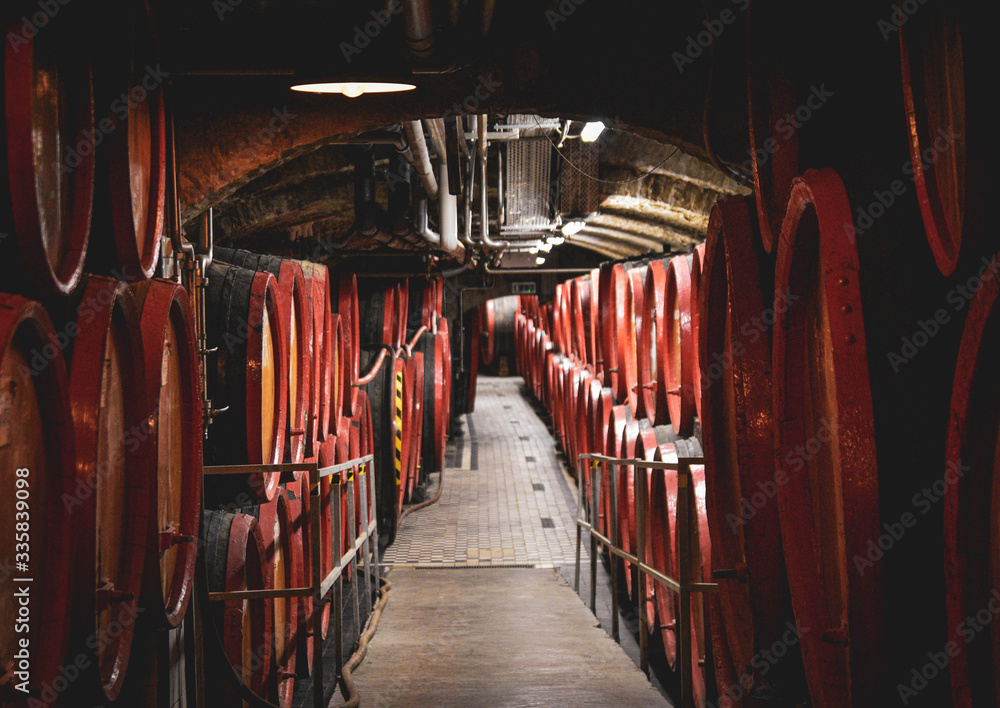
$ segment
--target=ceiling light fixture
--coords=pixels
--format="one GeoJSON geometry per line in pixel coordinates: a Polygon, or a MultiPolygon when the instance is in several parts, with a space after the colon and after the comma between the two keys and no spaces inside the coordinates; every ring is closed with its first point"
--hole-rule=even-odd
{"type": "Polygon", "coordinates": [[[603,122],[597,121],[586,123],[580,134],[580,139],[584,142],[594,142],[602,133],[606,127],[603,122]]]}
{"type": "Polygon", "coordinates": [[[398,92],[412,90],[416,88],[415,84],[398,82],[339,81],[341,82],[325,82],[301,83],[290,87],[296,91],[325,94],[338,93],[351,98],[355,98],[364,94],[398,92]]]}
{"type": "Polygon", "coordinates": [[[586,226],[586,222],[582,221],[569,221],[561,227],[561,231],[564,236],[571,236],[579,232],[586,226]]]}
{"type": "Polygon", "coordinates": [[[546,240],[548,244],[555,245],[562,245],[566,240],[564,236],[551,235],[546,240]]]}
{"type": "Polygon", "coordinates": [[[545,257],[540,256],[538,257],[537,257],[535,261],[537,265],[543,265],[545,262],[545,257]]]}
{"type": "Polygon", "coordinates": [[[538,248],[545,253],[551,252],[553,245],[547,241],[540,244],[538,248]]]}

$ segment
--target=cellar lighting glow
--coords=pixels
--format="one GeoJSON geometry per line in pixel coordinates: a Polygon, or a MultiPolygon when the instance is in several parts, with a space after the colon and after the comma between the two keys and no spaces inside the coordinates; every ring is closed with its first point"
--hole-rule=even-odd
{"type": "Polygon", "coordinates": [[[551,235],[546,240],[548,244],[555,245],[562,245],[566,241],[565,237],[561,236],[551,235]]]}
{"type": "Polygon", "coordinates": [[[292,90],[303,92],[319,93],[323,94],[338,93],[351,98],[355,98],[367,93],[381,93],[398,92],[412,90],[416,88],[415,84],[388,82],[321,82],[300,84],[292,86],[292,90]]]}
{"type": "Polygon", "coordinates": [[[600,121],[586,123],[580,134],[580,139],[584,142],[594,142],[602,133],[606,126],[600,121]]]}
{"type": "Polygon", "coordinates": [[[582,221],[569,221],[561,227],[561,231],[564,236],[571,236],[579,232],[586,226],[586,222],[582,221]]]}
{"type": "Polygon", "coordinates": [[[551,243],[546,242],[542,242],[538,247],[542,252],[547,253],[551,251],[553,247],[551,243]]]}
{"type": "Polygon", "coordinates": [[[536,246],[532,246],[532,247],[528,249],[528,252],[533,255],[538,253],[540,249],[536,246]]]}
{"type": "Polygon", "coordinates": [[[537,265],[541,265],[545,263],[546,258],[542,256],[538,256],[535,261],[537,265]]]}

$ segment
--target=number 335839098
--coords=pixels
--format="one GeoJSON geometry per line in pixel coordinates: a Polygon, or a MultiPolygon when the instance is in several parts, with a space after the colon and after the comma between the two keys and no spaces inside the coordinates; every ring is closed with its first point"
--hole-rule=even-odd
{"type": "Polygon", "coordinates": [[[27,478],[29,474],[28,468],[18,468],[16,472],[16,485],[15,544],[15,563],[29,563],[30,540],[29,482],[27,478]]]}

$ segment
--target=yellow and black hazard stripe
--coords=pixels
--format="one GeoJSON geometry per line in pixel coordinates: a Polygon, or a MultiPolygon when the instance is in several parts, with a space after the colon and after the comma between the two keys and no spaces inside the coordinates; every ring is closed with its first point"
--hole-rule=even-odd
{"type": "Polygon", "coordinates": [[[397,486],[401,485],[402,463],[402,441],[403,393],[403,371],[397,371],[395,375],[395,473],[397,486]]]}

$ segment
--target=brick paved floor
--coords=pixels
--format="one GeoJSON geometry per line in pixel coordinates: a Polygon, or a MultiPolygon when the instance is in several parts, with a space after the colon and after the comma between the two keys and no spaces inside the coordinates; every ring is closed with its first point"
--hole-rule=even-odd
{"type": "Polygon", "coordinates": [[[575,563],[575,507],[571,503],[550,432],[520,390],[524,383],[517,377],[479,377],[475,412],[461,417],[462,433],[449,440],[443,492],[439,502],[408,516],[394,543],[385,553],[384,562],[390,565],[439,564],[560,566],[575,563]]]}

